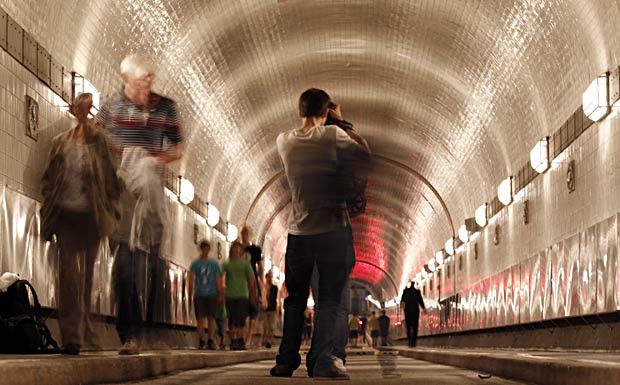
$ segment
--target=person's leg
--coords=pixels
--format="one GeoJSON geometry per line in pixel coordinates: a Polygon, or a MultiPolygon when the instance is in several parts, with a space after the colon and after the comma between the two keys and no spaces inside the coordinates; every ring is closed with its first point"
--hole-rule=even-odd
{"type": "Polygon", "coordinates": [[[412,341],[412,345],[410,346],[415,347],[417,344],[417,340],[419,321],[419,314],[416,314],[413,319],[412,332],[411,330],[412,335],[411,340],[412,341]]]}
{"type": "Polygon", "coordinates": [[[210,341],[214,341],[216,332],[216,321],[214,317],[213,316],[209,316],[208,318],[207,316],[208,324],[208,337],[210,341]]]}
{"type": "Polygon", "coordinates": [[[411,346],[411,337],[412,321],[412,317],[410,317],[407,313],[405,316],[405,325],[407,338],[407,342],[408,346],[411,346]]]}
{"type": "MultiPolygon", "coordinates": [[[[347,229],[344,235],[345,238],[344,242],[346,246],[346,279],[340,302],[340,308],[337,313],[337,320],[334,326],[335,334],[335,343],[333,351],[334,356],[340,358],[346,364],[346,347],[349,342],[350,336],[348,324],[348,318],[350,302],[349,276],[355,264],[355,251],[353,245],[353,240],[351,230],[347,229]]],[[[316,262],[314,269],[311,282],[313,295],[316,303],[318,303],[319,291],[319,274],[316,262]]],[[[307,361],[308,372],[312,375],[312,369],[315,363],[316,356],[308,356],[307,361]]]]}
{"type": "Polygon", "coordinates": [[[73,345],[79,348],[81,341],[80,321],[82,314],[82,298],[81,281],[84,278],[80,272],[80,262],[78,256],[84,252],[79,234],[79,229],[75,222],[74,215],[61,214],[58,221],[57,233],[59,252],[59,279],[58,283],[59,293],[58,303],[59,311],[59,323],[63,346],[73,345]]]}
{"type": "Polygon", "coordinates": [[[142,316],[140,306],[140,302],[136,285],[138,276],[137,262],[134,253],[130,250],[127,242],[120,241],[114,262],[113,271],[113,282],[117,309],[116,328],[123,345],[129,341],[137,342],[134,340],[138,337],[142,316]]]}
{"type": "Polygon", "coordinates": [[[284,302],[284,320],[282,341],[279,348],[279,353],[276,359],[277,365],[285,365],[292,370],[297,369],[301,362],[301,357],[299,353],[304,322],[304,313],[306,309],[309,292],[309,283],[314,264],[314,256],[307,252],[308,245],[312,243],[310,237],[305,237],[289,235],[285,257],[285,265],[286,287],[288,291],[288,296],[284,302]]]}
{"type": "Polygon", "coordinates": [[[83,285],[84,289],[83,301],[84,339],[85,343],[91,348],[100,349],[96,336],[92,322],[91,311],[93,275],[94,266],[98,253],[101,241],[101,239],[98,233],[94,219],[94,217],[90,217],[88,229],[85,258],[84,273],[84,281],[83,285]]]}
{"type": "Polygon", "coordinates": [[[315,326],[310,349],[307,359],[311,368],[316,372],[317,367],[331,363],[335,354],[339,333],[334,333],[334,325],[338,324],[340,314],[343,310],[341,302],[349,274],[349,237],[346,230],[322,234],[316,237],[312,243],[315,247],[316,263],[319,274],[319,294],[316,308],[315,326]]]}

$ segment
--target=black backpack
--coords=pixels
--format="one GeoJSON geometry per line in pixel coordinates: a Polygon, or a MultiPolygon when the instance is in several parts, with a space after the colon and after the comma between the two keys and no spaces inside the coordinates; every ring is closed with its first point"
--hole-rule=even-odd
{"type": "Polygon", "coordinates": [[[7,288],[6,292],[0,294],[0,353],[26,354],[39,353],[55,353],[59,351],[58,346],[41,316],[41,307],[36,292],[30,283],[25,280],[18,280],[7,288]],[[30,302],[29,293],[33,296],[34,307],[30,302]]]}

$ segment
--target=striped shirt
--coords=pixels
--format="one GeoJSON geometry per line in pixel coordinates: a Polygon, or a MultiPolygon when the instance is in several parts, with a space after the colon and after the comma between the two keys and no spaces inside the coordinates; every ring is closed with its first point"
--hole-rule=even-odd
{"type": "Polygon", "coordinates": [[[154,93],[150,94],[148,106],[143,106],[130,101],[122,90],[110,98],[101,108],[95,119],[95,123],[104,128],[110,135],[114,143],[121,151],[126,147],[140,146],[148,150],[151,154],[155,155],[165,150],[164,145],[166,139],[168,145],[174,146],[182,142],[183,138],[180,128],[180,124],[175,101],[154,93]]]}

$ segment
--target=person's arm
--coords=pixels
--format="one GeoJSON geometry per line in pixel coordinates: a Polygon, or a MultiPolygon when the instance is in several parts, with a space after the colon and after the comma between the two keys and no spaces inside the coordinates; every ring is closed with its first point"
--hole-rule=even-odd
{"type": "Polygon", "coordinates": [[[418,302],[422,309],[425,310],[426,310],[425,305],[423,299],[423,298],[420,291],[418,291],[418,302]]]}
{"type": "Polygon", "coordinates": [[[218,272],[216,275],[216,284],[218,295],[218,300],[221,304],[224,300],[224,290],[222,277],[222,273],[218,272]]]}
{"type": "Polygon", "coordinates": [[[188,282],[188,292],[189,298],[193,298],[194,294],[195,272],[190,271],[188,282]]]}
{"type": "MultiPolygon", "coordinates": [[[[353,128],[345,130],[340,128],[340,130],[344,131],[347,135],[361,147],[366,156],[371,156],[371,151],[367,141],[353,128]]],[[[340,105],[336,105],[336,109],[330,109],[329,112],[330,116],[334,118],[339,120],[343,120],[340,108],[340,105]]]]}
{"type": "Polygon", "coordinates": [[[254,305],[258,304],[257,287],[256,278],[255,280],[254,272],[250,264],[248,262],[247,264],[247,277],[249,286],[250,302],[254,305]]]}
{"type": "Polygon", "coordinates": [[[170,163],[179,159],[183,156],[184,148],[184,143],[180,143],[172,147],[167,149],[155,156],[163,163],[166,164],[170,163]]]}

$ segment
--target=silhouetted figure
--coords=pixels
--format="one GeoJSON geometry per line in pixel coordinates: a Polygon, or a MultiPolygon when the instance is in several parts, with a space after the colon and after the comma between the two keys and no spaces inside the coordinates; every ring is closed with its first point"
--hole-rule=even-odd
{"type": "Polygon", "coordinates": [[[420,307],[425,310],[425,307],[421,293],[412,282],[410,287],[407,288],[403,291],[400,302],[404,304],[403,309],[405,316],[405,321],[409,347],[415,347],[417,338],[419,321],[420,307]]]}
{"type": "Polygon", "coordinates": [[[379,318],[379,329],[381,340],[381,345],[383,346],[387,346],[388,344],[389,332],[390,322],[390,318],[386,315],[386,311],[382,309],[381,315],[379,318]]]}

